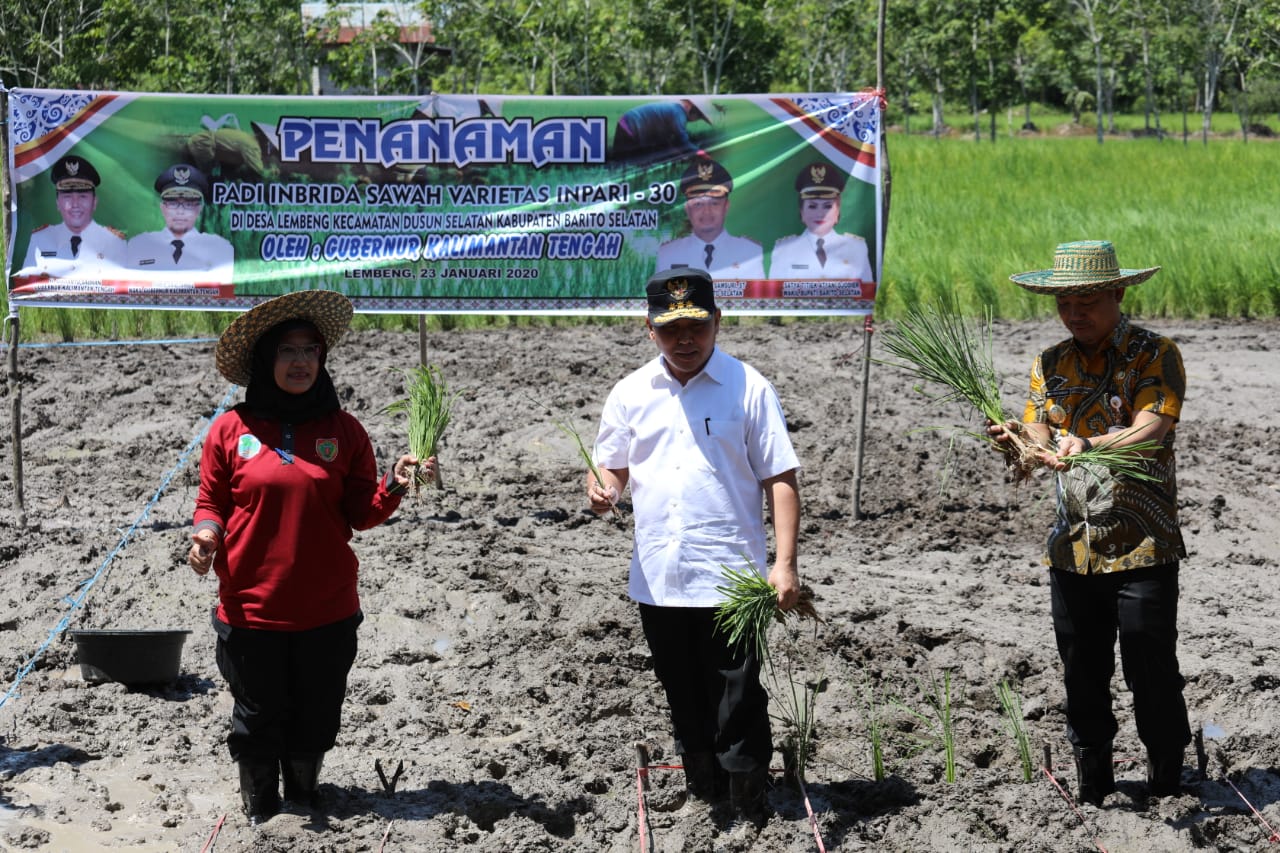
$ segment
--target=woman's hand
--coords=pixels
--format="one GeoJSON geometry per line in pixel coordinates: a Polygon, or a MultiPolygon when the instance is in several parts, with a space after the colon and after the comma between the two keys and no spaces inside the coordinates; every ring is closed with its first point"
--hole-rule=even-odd
{"type": "Polygon", "coordinates": [[[216,535],[210,529],[203,529],[191,534],[193,543],[188,553],[188,563],[197,575],[203,576],[208,573],[212,565],[219,543],[216,535]]]}
{"type": "Polygon", "coordinates": [[[415,475],[420,483],[429,483],[435,481],[437,476],[437,457],[433,456],[421,462],[416,456],[406,454],[399,457],[394,464],[392,472],[393,478],[396,484],[406,490],[412,487],[415,475]]]}

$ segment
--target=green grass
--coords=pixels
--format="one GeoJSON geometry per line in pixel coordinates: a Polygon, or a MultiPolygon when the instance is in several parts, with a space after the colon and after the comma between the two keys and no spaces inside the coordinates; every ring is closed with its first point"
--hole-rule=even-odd
{"type": "Polygon", "coordinates": [[[1057,243],[1084,238],[1114,241],[1123,267],[1161,266],[1163,271],[1126,294],[1125,310],[1142,317],[1273,317],[1280,314],[1280,223],[1274,215],[1274,192],[1259,176],[1272,171],[1280,149],[1273,143],[1216,140],[1207,146],[1149,139],[1110,139],[1100,147],[1093,138],[1006,138],[995,143],[899,135],[888,140],[892,185],[883,282],[877,297],[878,316],[899,317],[916,304],[951,296],[967,314],[988,306],[997,318],[1051,317],[1054,300],[1026,291],[1007,280],[1010,274],[1049,267],[1057,243]]]}
{"type": "MultiPolygon", "coordinates": [[[[1038,133],[1056,136],[1084,134],[1096,140],[1096,115],[1092,103],[1083,110],[1079,124],[1075,124],[1069,111],[1033,102],[1031,110],[1031,119],[1038,133]]],[[[913,113],[905,123],[900,102],[890,104],[886,121],[888,126],[896,130],[909,129],[912,134],[925,134],[930,132],[932,122],[930,99],[926,96],[913,98],[913,113]]],[[[944,110],[944,120],[952,137],[965,136],[972,139],[974,135],[974,119],[966,104],[948,103],[944,110]]],[[[994,127],[998,140],[1019,134],[1027,113],[1023,104],[998,111],[994,127]]],[[[1238,135],[1240,131],[1239,117],[1233,112],[1220,110],[1212,115],[1210,133],[1216,135],[1238,135]]],[[[1146,129],[1146,117],[1141,113],[1114,115],[1115,133],[1125,135],[1146,129]]],[[[1161,130],[1181,142],[1183,130],[1183,113],[1162,110],[1159,116],[1161,130]]],[[[1204,116],[1196,110],[1186,113],[1187,133],[1198,142],[1204,116]]],[[[991,115],[984,110],[979,121],[983,138],[988,140],[991,127],[991,115]]],[[[1272,113],[1253,115],[1251,121],[1270,125],[1274,131],[1278,129],[1272,113]]],[[[1104,132],[1110,134],[1110,119],[1104,115],[1104,132]]],[[[1152,114],[1150,127],[1154,131],[1156,116],[1152,114]]]]}

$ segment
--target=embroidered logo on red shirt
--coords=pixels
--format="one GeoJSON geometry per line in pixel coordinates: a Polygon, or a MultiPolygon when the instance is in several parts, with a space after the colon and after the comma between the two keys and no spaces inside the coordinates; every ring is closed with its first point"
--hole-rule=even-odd
{"type": "Polygon", "coordinates": [[[337,457],[339,449],[337,438],[324,438],[317,439],[315,447],[317,455],[325,462],[331,462],[337,457]]]}
{"type": "Polygon", "coordinates": [[[237,445],[237,455],[241,458],[246,459],[251,459],[261,451],[262,447],[261,443],[257,437],[251,434],[244,434],[239,437],[237,445]]]}

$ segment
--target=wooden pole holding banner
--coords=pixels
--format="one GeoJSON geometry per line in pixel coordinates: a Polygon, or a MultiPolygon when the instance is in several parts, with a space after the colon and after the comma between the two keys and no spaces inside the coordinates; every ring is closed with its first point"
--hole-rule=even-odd
{"type": "MultiPolygon", "coordinates": [[[[856,445],[853,504],[853,517],[855,522],[861,518],[860,498],[861,494],[870,375],[873,326],[873,314],[868,314],[864,322],[863,337],[863,368],[859,420],[856,445]]],[[[881,187],[881,231],[877,248],[877,260],[876,279],[878,292],[883,289],[883,268],[884,246],[887,236],[891,189],[891,174],[884,127],[884,109],[881,108],[876,153],[880,167],[881,187]]],[[[876,61],[877,65],[877,88],[886,102],[884,76],[884,43],[887,0],[879,0],[876,61]]]]}
{"type": "Polygon", "coordinates": [[[10,314],[5,321],[10,333],[8,341],[8,383],[11,402],[11,415],[13,462],[14,504],[16,523],[20,529],[26,527],[26,518],[24,496],[21,433],[21,384],[19,380],[17,356],[19,335],[19,318],[15,309],[10,305],[10,314]]]}
{"type": "MultiPolygon", "coordinates": [[[[18,311],[10,301],[5,324],[8,333],[7,374],[8,386],[11,402],[11,418],[15,521],[21,529],[26,526],[21,439],[21,385],[19,379],[17,354],[20,329],[18,311]]],[[[0,82],[0,168],[3,172],[0,188],[0,235],[1,245],[8,245],[11,225],[10,209],[11,183],[8,167],[8,90],[0,82]]],[[[4,269],[6,290],[10,271],[6,265],[4,269]]]]}

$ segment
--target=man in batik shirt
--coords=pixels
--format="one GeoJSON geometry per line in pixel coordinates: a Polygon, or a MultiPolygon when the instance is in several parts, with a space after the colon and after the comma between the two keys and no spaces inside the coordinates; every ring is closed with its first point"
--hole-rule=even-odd
{"type": "Polygon", "coordinates": [[[1054,296],[1060,318],[1072,337],[1041,352],[1032,369],[1029,396],[1023,419],[989,427],[1001,444],[1019,432],[1049,448],[1040,461],[1059,472],[1057,519],[1047,542],[1053,624],[1064,671],[1068,737],[1073,746],[1078,782],[1077,800],[1100,805],[1115,789],[1111,743],[1118,729],[1110,690],[1118,634],[1124,679],[1133,696],[1136,728],[1148,754],[1147,781],[1152,797],[1179,793],[1184,751],[1191,737],[1176,649],[1179,560],[1187,556],[1178,524],[1174,440],[1185,391],[1185,373],[1178,348],[1171,340],[1131,324],[1120,308],[1126,288],[1143,282],[1160,268],[1120,269],[1112,244],[1098,240],[1060,244],[1052,268],[1010,277],[1025,289],[1054,296]],[[1145,445],[1143,468],[1149,480],[1114,475],[1098,464],[1069,464],[1066,458],[1096,448],[1116,448],[1145,445]]]}

